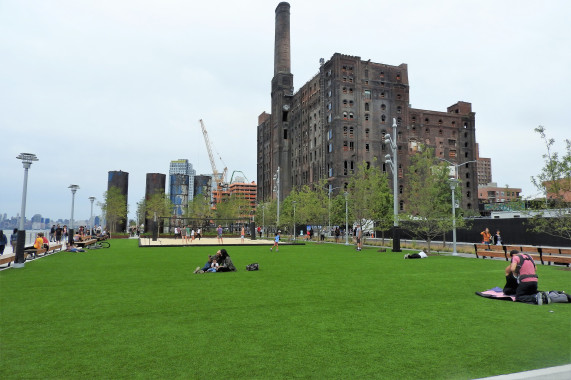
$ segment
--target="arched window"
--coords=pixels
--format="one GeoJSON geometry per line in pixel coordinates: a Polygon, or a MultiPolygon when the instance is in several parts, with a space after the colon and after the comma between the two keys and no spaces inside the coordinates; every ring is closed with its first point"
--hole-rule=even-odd
{"type": "Polygon", "coordinates": [[[365,111],[369,111],[370,110],[370,106],[369,103],[365,103],[365,111]]]}
{"type": "Polygon", "coordinates": [[[383,113],[383,115],[381,115],[381,121],[384,122],[386,121],[386,117],[383,113]]]}

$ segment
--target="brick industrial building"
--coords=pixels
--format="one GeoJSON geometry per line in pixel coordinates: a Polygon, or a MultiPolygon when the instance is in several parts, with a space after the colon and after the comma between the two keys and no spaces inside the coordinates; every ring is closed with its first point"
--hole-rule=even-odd
{"type": "MultiPolygon", "coordinates": [[[[406,63],[395,66],[363,60],[359,57],[336,53],[327,61],[322,59],[318,74],[306,82],[298,91],[294,91],[290,60],[290,4],[283,2],[276,7],[274,66],[274,76],[271,82],[271,114],[264,112],[258,117],[257,140],[257,192],[260,202],[275,198],[275,174],[280,168],[279,185],[280,202],[294,188],[326,178],[331,189],[343,188],[359,164],[363,162],[379,166],[384,172],[389,170],[384,157],[390,150],[383,142],[384,133],[392,133],[392,119],[397,119],[399,182],[401,192],[407,185],[407,171],[411,157],[422,144],[434,148],[436,156],[454,163],[476,160],[475,127],[475,114],[468,102],[458,102],[443,112],[410,108],[408,70],[406,63]]],[[[470,163],[459,168],[459,177],[462,181],[462,208],[477,209],[477,165],[470,163]]],[[[401,208],[407,207],[401,200],[401,208]]]]}

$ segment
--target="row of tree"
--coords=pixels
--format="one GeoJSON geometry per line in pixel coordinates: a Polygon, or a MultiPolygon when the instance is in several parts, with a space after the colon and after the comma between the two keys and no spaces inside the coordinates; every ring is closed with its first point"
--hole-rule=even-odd
{"type": "MultiPolygon", "coordinates": [[[[334,226],[344,226],[346,221],[351,229],[356,223],[381,232],[389,230],[394,223],[393,194],[389,187],[389,177],[376,166],[362,162],[351,176],[345,189],[330,189],[325,179],[311,185],[306,185],[292,191],[280,204],[279,217],[277,200],[259,203],[254,215],[249,202],[243,197],[232,195],[212,209],[209,197],[199,194],[190,201],[182,216],[207,222],[214,219],[245,219],[255,218],[256,224],[293,232],[293,225],[334,226]]],[[[398,222],[418,238],[426,240],[430,250],[430,242],[436,237],[441,236],[452,229],[452,203],[448,164],[437,160],[431,148],[425,148],[411,157],[406,189],[399,197],[406,205],[405,210],[399,210],[398,222]]],[[[545,218],[540,214],[530,220],[530,229],[571,239],[571,218],[566,197],[571,194],[571,142],[566,139],[566,152],[561,156],[552,151],[554,142],[546,137],[544,128],[540,126],[536,130],[545,142],[547,152],[543,157],[546,163],[540,174],[531,180],[551,201],[539,204],[559,211],[556,218],[545,218]]],[[[111,231],[115,231],[127,214],[127,205],[125,197],[118,188],[112,188],[104,194],[104,202],[100,204],[111,231]]],[[[174,207],[167,194],[154,194],[148,199],[142,199],[137,205],[137,215],[142,219],[152,220],[155,215],[159,217],[172,216],[174,207]]],[[[455,223],[458,228],[466,227],[466,216],[471,216],[469,211],[457,208],[455,223]]],[[[461,205],[461,184],[455,188],[455,197],[461,205]]]]}

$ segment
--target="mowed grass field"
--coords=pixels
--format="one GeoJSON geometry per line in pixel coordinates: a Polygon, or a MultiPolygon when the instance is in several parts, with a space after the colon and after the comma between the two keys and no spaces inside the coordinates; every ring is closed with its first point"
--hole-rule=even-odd
{"type": "MultiPolygon", "coordinates": [[[[571,304],[540,306],[486,299],[473,294],[503,284],[506,262],[442,256],[419,260],[403,260],[403,253],[382,253],[371,247],[360,252],[344,245],[320,244],[281,247],[278,253],[269,251],[269,247],[226,247],[239,271],[234,273],[192,274],[217,249],[210,247],[175,248],[138,248],[135,240],[111,240],[111,248],[80,253],[60,253],[27,263],[25,268],[0,271],[0,379],[298,379],[470,379],[571,363],[571,304]],[[260,272],[245,271],[246,264],[259,262],[260,272]]],[[[557,267],[538,265],[541,290],[571,290],[570,272],[557,267]]]]}

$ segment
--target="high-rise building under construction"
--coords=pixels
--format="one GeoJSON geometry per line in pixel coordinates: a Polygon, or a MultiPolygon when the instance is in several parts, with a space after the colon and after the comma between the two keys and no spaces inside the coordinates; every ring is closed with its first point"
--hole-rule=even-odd
{"type": "MultiPolygon", "coordinates": [[[[411,157],[422,145],[434,148],[436,156],[455,164],[476,160],[475,131],[475,116],[470,103],[461,101],[447,108],[446,112],[419,109],[410,107],[408,72],[406,63],[395,66],[363,60],[359,57],[336,53],[327,61],[321,59],[318,73],[295,92],[290,59],[290,4],[283,2],[276,7],[275,18],[274,74],[271,83],[271,114],[264,112],[258,117],[257,140],[257,191],[259,202],[277,197],[277,172],[279,167],[279,186],[280,202],[294,188],[326,179],[331,190],[342,191],[360,163],[379,166],[384,172],[390,170],[384,159],[391,149],[384,142],[384,135],[392,132],[393,118],[397,124],[399,193],[407,188],[407,172],[411,157]]],[[[468,163],[458,168],[462,189],[462,208],[477,209],[477,172],[475,163],[468,163]]],[[[407,208],[402,199],[400,208],[407,208]]]]}

